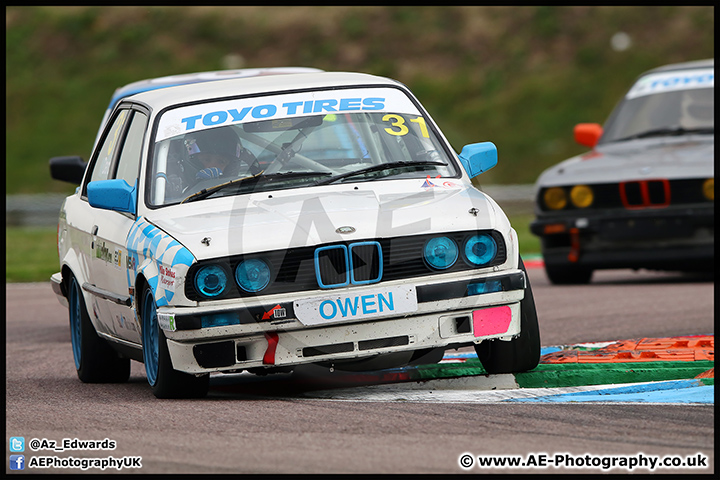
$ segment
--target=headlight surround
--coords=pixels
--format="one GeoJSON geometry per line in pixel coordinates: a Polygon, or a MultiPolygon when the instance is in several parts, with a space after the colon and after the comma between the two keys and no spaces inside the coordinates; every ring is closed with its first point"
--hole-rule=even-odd
{"type": "Polygon", "coordinates": [[[553,187],[546,189],[543,195],[543,199],[544,203],[549,209],[554,210],[559,210],[564,208],[567,204],[567,196],[564,188],[560,187],[553,187]]]}
{"type": "Polygon", "coordinates": [[[218,265],[207,265],[198,269],[196,273],[195,272],[194,282],[196,290],[202,295],[208,298],[215,298],[221,295],[225,292],[227,284],[227,275],[225,269],[218,265]]]}
{"type": "Polygon", "coordinates": [[[434,237],[427,241],[423,249],[425,262],[432,268],[440,270],[444,270],[452,266],[458,258],[459,250],[455,241],[448,237],[434,237]]]}
{"type": "Polygon", "coordinates": [[[255,258],[241,261],[235,270],[235,279],[239,287],[245,291],[251,293],[255,293],[261,291],[269,285],[271,276],[270,266],[262,259],[255,258]]]}
{"type": "Polygon", "coordinates": [[[571,189],[570,196],[571,201],[574,206],[578,208],[584,208],[589,207],[593,203],[594,199],[594,195],[593,191],[591,187],[586,185],[576,185],[571,189]]]}
{"type": "Polygon", "coordinates": [[[703,182],[702,191],[704,196],[707,200],[714,201],[714,178],[709,178],[703,182]]]}
{"type": "Polygon", "coordinates": [[[465,241],[463,251],[465,260],[472,266],[479,267],[489,263],[496,257],[498,250],[498,246],[495,240],[491,235],[485,234],[478,234],[470,237],[465,241]]]}

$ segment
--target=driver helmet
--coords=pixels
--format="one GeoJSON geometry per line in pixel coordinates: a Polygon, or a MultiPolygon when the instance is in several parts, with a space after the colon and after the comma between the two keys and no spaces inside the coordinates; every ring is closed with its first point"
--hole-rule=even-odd
{"type": "Polygon", "coordinates": [[[238,162],[241,153],[244,149],[240,140],[232,128],[228,126],[222,127],[190,133],[185,136],[184,143],[188,156],[189,161],[196,169],[201,170],[208,167],[203,161],[212,156],[221,156],[227,164],[225,168],[238,162]]]}
{"type": "Polygon", "coordinates": [[[714,123],[714,94],[712,89],[695,89],[683,92],[681,107],[682,108],[681,127],[688,128],[711,127],[714,123]]]}

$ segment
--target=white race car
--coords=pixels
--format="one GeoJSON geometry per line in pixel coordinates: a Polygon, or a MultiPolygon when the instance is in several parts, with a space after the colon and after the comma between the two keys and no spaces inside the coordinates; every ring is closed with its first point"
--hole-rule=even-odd
{"type": "Polygon", "coordinates": [[[544,171],[535,184],[535,219],[531,224],[531,231],[540,237],[546,272],[552,282],[558,284],[588,283],[595,269],[638,268],[688,271],[713,270],[714,250],[714,59],[663,66],[642,74],[613,111],[603,128],[597,123],[577,124],[574,132],[577,143],[593,148],[590,152],[566,160],[544,171]]]}
{"type": "Polygon", "coordinates": [[[469,180],[497,164],[497,148],[490,142],[467,145],[458,156],[423,107],[405,86],[391,79],[356,73],[309,72],[261,75],[161,88],[125,96],[112,108],[86,168],[80,157],[51,158],[52,177],[81,184],[62,204],[57,234],[61,271],[52,276],[53,289],[69,311],[72,346],[78,377],[85,382],[123,382],[129,378],[130,358],[144,363],[147,378],[157,398],[205,396],[213,372],[271,373],[310,363],[342,370],[368,370],[439,361],[446,349],[472,345],[489,373],[518,372],[535,368],[540,356],[539,328],[531,288],[519,254],[517,236],[500,207],[469,180]]]}

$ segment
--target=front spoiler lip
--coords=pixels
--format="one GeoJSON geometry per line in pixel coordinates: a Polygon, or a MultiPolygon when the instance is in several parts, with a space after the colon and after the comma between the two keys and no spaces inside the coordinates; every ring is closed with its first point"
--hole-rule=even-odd
{"type": "Polygon", "coordinates": [[[699,226],[714,225],[714,205],[702,207],[683,207],[659,209],[652,208],[640,210],[611,210],[582,212],[578,210],[571,212],[565,212],[561,215],[551,216],[544,214],[536,214],[536,218],[530,223],[530,229],[532,233],[538,236],[552,235],[554,233],[545,233],[544,228],[548,225],[564,225],[566,229],[565,233],[569,232],[569,228],[578,228],[585,231],[598,231],[601,223],[610,220],[622,221],[643,218],[668,219],[683,219],[699,226]]]}

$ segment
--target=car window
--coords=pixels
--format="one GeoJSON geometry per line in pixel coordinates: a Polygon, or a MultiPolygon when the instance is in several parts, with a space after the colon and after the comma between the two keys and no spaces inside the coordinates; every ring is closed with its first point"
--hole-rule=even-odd
{"type": "Polygon", "coordinates": [[[689,131],[711,133],[714,128],[714,74],[712,69],[695,70],[648,75],[637,82],[613,112],[606,123],[600,143],[604,143],[644,136],[683,133],[689,131]]]}
{"type": "Polygon", "coordinates": [[[120,142],[123,130],[131,110],[122,110],[116,117],[113,122],[107,136],[100,147],[99,152],[93,166],[89,181],[106,180],[111,178],[112,172],[111,173],[112,162],[120,142]]]}
{"type": "Polygon", "coordinates": [[[148,120],[146,115],[141,112],[136,111],[132,117],[119,159],[115,178],[120,179],[124,179],[128,184],[132,186],[138,178],[143,139],[148,120]]]}
{"type": "Polygon", "coordinates": [[[414,102],[398,89],[384,88],[319,91],[232,100],[188,106],[166,111],[159,120],[153,158],[148,174],[151,205],[164,205],[181,202],[194,194],[234,180],[248,179],[217,191],[217,196],[310,186],[337,177],[337,181],[371,181],[402,178],[451,177],[460,175],[449,151],[445,151],[430,121],[425,118],[414,102]]]}

